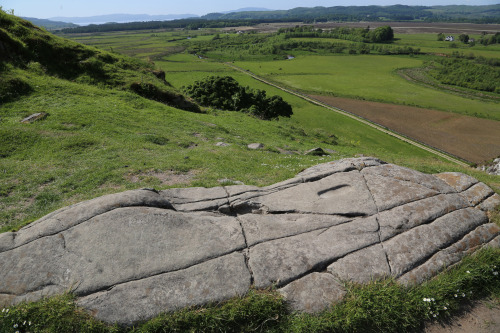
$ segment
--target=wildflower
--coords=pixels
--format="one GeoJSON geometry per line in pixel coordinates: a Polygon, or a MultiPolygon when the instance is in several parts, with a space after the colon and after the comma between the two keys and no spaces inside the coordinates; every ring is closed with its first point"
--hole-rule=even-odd
{"type": "Polygon", "coordinates": [[[23,324],[23,326],[26,325],[26,321],[24,321],[23,324]]]}
{"type": "Polygon", "coordinates": [[[18,327],[18,324],[14,324],[13,327],[16,328],[18,327]]]}
{"type": "Polygon", "coordinates": [[[448,309],[445,305],[443,308],[443,310],[447,310],[448,309]]]}
{"type": "Polygon", "coordinates": [[[31,326],[31,321],[30,322],[29,320],[28,325],[31,326]]]}
{"type": "Polygon", "coordinates": [[[436,300],[433,298],[431,298],[431,301],[434,302],[436,300]]]}
{"type": "Polygon", "coordinates": [[[465,297],[466,296],[465,293],[462,293],[462,297],[465,297]]]}
{"type": "Polygon", "coordinates": [[[455,299],[457,296],[457,294],[454,294],[455,299]]]}
{"type": "Polygon", "coordinates": [[[493,275],[497,276],[499,274],[497,273],[499,272],[495,271],[494,270],[493,275]]]}
{"type": "Polygon", "coordinates": [[[3,308],[2,311],[3,314],[5,312],[5,308],[3,308]]]}
{"type": "Polygon", "coordinates": [[[470,271],[466,271],[466,273],[470,274],[470,271]]]}
{"type": "Polygon", "coordinates": [[[438,316],[435,314],[433,314],[434,319],[436,317],[438,316]]]}

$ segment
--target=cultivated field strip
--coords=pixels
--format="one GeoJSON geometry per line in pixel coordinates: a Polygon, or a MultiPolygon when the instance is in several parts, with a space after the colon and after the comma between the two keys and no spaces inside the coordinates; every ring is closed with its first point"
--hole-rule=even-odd
{"type": "Polygon", "coordinates": [[[464,167],[470,167],[469,164],[457,158],[451,156],[434,148],[428,146],[387,129],[375,123],[342,109],[328,105],[315,99],[298,92],[288,89],[266,80],[249,71],[243,69],[230,63],[225,63],[229,66],[237,70],[250,76],[259,81],[301,98],[311,103],[325,108],[351,118],[396,138],[427,151],[440,157],[464,167]]]}

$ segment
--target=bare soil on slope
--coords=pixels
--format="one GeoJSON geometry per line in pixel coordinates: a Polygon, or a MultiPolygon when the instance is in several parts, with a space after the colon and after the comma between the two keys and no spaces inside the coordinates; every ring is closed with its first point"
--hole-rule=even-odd
{"type": "Polygon", "coordinates": [[[500,332],[500,308],[498,302],[483,300],[483,301],[476,303],[461,315],[446,322],[438,322],[428,323],[421,332],[424,333],[495,333],[500,332]]]}
{"type": "Polygon", "coordinates": [[[479,164],[490,159],[500,156],[500,121],[477,118],[453,113],[407,106],[334,97],[313,95],[312,97],[324,103],[353,113],[406,136],[459,157],[468,161],[479,164]]]}

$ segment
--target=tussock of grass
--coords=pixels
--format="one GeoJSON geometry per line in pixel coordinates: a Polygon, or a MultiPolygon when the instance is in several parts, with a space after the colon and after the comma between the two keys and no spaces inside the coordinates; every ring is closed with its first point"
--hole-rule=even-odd
{"type": "Polygon", "coordinates": [[[251,290],[245,297],[232,299],[222,303],[186,309],[173,313],[159,315],[149,321],[133,327],[108,326],[93,319],[84,311],[75,306],[74,297],[69,294],[46,299],[33,303],[25,303],[0,311],[0,331],[5,332],[27,332],[112,332],[143,333],[176,332],[409,332],[421,327],[426,320],[446,320],[458,312],[463,306],[483,297],[500,297],[500,249],[486,248],[466,258],[459,264],[420,286],[406,288],[391,280],[375,281],[367,285],[346,284],[348,291],[344,301],[317,315],[291,313],[288,309],[286,303],[276,290],[259,291],[251,290]],[[30,327],[25,325],[31,321],[30,327]]]}

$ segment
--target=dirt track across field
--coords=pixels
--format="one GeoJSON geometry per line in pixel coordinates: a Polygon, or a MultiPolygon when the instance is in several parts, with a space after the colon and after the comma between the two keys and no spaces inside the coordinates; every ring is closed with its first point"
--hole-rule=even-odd
{"type": "Polygon", "coordinates": [[[491,159],[500,156],[500,122],[498,121],[476,118],[452,113],[406,106],[333,97],[315,95],[311,97],[324,103],[353,113],[406,136],[474,163],[480,163],[491,159]]]}

